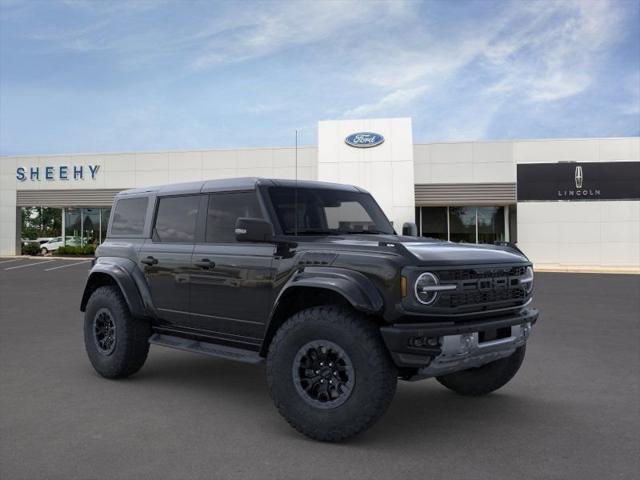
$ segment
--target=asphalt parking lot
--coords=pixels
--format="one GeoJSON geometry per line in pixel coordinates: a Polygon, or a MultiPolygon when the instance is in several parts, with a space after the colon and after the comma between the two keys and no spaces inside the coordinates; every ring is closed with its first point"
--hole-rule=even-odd
{"type": "Polygon", "coordinates": [[[323,444],[306,439],[291,429],[275,410],[267,392],[264,368],[155,347],[141,372],[128,380],[108,381],[95,374],[84,354],[82,336],[82,316],[78,307],[89,263],[84,260],[0,259],[0,479],[180,479],[199,478],[278,479],[415,478],[505,479],[638,478],[640,446],[640,275],[537,274],[536,303],[543,313],[532,335],[524,365],[514,380],[499,392],[483,398],[463,398],[448,391],[434,381],[401,384],[390,410],[372,430],[345,444],[323,444]]]}

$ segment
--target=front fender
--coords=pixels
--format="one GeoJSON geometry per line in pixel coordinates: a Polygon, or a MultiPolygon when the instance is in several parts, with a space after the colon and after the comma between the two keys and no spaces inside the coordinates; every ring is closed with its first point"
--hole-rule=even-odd
{"type": "Polygon", "coordinates": [[[143,274],[138,267],[132,260],[124,258],[109,258],[101,257],[91,270],[86,283],[81,304],[81,311],[85,311],[86,305],[93,290],[104,283],[104,276],[106,275],[116,283],[123,295],[131,313],[135,317],[148,317],[153,310],[150,294],[143,274]]]}
{"type": "Polygon", "coordinates": [[[275,303],[276,308],[281,298],[289,288],[298,287],[311,287],[329,289],[341,295],[356,309],[371,314],[381,312],[384,306],[384,300],[380,293],[371,280],[359,272],[340,268],[328,267],[307,267],[296,272],[289,280],[285,286],[280,292],[275,303]]]}

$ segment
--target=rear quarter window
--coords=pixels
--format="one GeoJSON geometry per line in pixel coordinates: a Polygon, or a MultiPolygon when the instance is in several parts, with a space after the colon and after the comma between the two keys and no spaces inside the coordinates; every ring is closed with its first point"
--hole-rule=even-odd
{"type": "Polygon", "coordinates": [[[148,204],[148,197],[133,198],[119,199],[116,204],[113,215],[113,219],[110,231],[110,235],[119,236],[141,236],[143,232],[148,204]]]}

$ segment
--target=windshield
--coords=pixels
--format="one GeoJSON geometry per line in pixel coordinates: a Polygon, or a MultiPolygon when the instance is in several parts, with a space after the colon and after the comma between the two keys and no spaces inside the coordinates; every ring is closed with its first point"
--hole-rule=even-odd
{"type": "Polygon", "coordinates": [[[269,191],[271,201],[284,234],[294,234],[305,235],[376,233],[393,234],[393,228],[380,208],[372,197],[366,193],[318,188],[271,187],[269,191]]]}

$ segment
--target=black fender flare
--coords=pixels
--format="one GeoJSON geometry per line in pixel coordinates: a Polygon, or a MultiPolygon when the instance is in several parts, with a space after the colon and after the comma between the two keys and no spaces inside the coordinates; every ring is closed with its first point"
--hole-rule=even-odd
{"type": "Polygon", "coordinates": [[[305,267],[304,269],[298,270],[294,273],[280,292],[274,306],[275,311],[281,298],[289,288],[298,287],[309,287],[322,288],[334,291],[344,297],[357,310],[367,313],[378,313],[383,309],[384,305],[383,297],[370,279],[360,272],[336,267],[305,267]]]}
{"type": "Polygon", "coordinates": [[[270,313],[261,352],[264,355],[272,337],[285,319],[276,318],[283,296],[293,288],[308,287],[330,290],[342,296],[356,310],[369,314],[377,314],[383,311],[384,305],[384,300],[381,294],[372,281],[362,273],[356,271],[335,267],[306,267],[297,271],[292,275],[278,294],[270,313]]]}
{"type": "Polygon", "coordinates": [[[84,312],[91,293],[95,290],[97,284],[101,284],[99,279],[105,275],[111,278],[118,285],[133,317],[144,317],[155,316],[155,310],[151,302],[151,296],[146,283],[144,275],[138,267],[136,263],[129,259],[123,258],[108,258],[102,257],[99,262],[92,267],[87,280],[83,294],[80,310],[84,312]]]}

